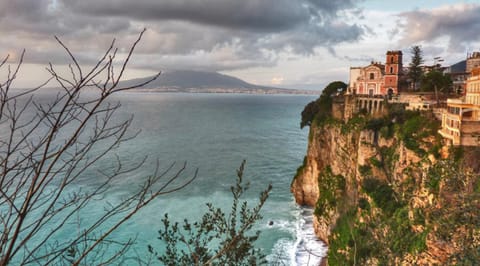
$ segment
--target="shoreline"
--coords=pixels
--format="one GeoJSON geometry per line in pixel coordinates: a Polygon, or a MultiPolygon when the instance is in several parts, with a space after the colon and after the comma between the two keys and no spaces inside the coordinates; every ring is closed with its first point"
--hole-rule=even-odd
{"type": "MultiPolygon", "coordinates": [[[[131,89],[119,92],[120,93],[173,93],[218,94],[241,94],[264,95],[314,95],[319,96],[322,91],[307,90],[285,89],[261,89],[263,88],[255,89],[229,88],[230,89],[216,88],[185,88],[187,89],[179,88],[156,88],[152,89],[141,88],[131,89]]],[[[63,91],[63,88],[53,87],[47,87],[45,88],[40,88],[33,91],[34,93],[41,92],[50,92],[63,91]]],[[[20,92],[25,92],[33,89],[25,88],[12,88],[12,90],[20,92]]],[[[83,91],[94,92],[98,92],[98,89],[92,88],[84,88],[83,91]]]]}

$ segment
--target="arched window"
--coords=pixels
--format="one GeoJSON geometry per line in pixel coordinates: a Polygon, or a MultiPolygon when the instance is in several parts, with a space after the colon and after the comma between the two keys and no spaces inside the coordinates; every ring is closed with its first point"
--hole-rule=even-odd
{"type": "Polygon", "coordinates": [[[390,73],[393,73],[393,67],[390,67],[390,73]]]}
{"type": "Polygon", "coordinates": [[[394,59],[393,55],[390,59],[390,62],[393,63],[394,63],[394,59]]]}
{"type": "Polygon", "coordinates": [[[373,80],[374,78],[374,73],[370,73],[370,79],[373,80]]]}

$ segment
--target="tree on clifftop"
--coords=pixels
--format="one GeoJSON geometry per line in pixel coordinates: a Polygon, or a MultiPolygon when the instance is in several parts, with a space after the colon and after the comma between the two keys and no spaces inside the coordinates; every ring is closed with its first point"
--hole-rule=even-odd
{"type": "Polygon", "coordinates": [[[411,81],[413,86],[413,90],[417,91],[417,84],[420,82],[423,75],[423,71],[420,65],[424,63],[422,52],[422,51],[420,46],[416,45],[417,46],[412,46],[410,52],[411,50],[412,58],[409,67],[408,77],[409,77],[411,81]]]}
{"type": "Polygon", "coordinates": [[[421,90],[424,91],[434,91],[436,99],[437,105],[438,106],[440,101],[439,98],[439,92],[447,93],[450,88],[451,88],[453,83],[451,77],[447,74],[445,74],[437,70],[432,70],[423,76],[421,80],[421,90]]]}
{"type": "Polygon", "coordinates": [[[334,81],[329,84],[323,89],[322,93],[318,99],[307,104],[301,114],[302,118],[301,119],[300,127],[310,126],[316,117],[320,121],[331,115],[332,101],[332,97],[337,93],[342,93],[347,89],[347,84],[341,81],[334,81]]]}

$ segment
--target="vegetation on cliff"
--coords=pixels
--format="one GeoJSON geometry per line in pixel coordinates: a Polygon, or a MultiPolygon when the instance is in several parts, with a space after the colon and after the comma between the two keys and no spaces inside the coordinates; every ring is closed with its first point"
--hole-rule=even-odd
{"type": "MultiPolygon", "coordinates": [[[[310,143],[321,147],[309,147],[309,157],[315,149],[318,170],[308,173],[318,173],[318,198],[315,208],[318,224],[317,229],[328,232],[317,232],[329,244],[328,265],[421,265],[442,264],[473,265],[480,260],[480,178],[478,172],[478,148],[448,148],[443,146],[442,139],[437,133],[439,123],[430,112],[407,111],[400,105],[389,105],[389,112],[384,117],[372,117],[364,113],[357,114],[347,122],[337,121],[328,124],[311,123],[310,143]],[[335,154],[329,157],[321,155],[326,153],[335,154]],[[338,159],[345,165],[339,167],[338,159]]],[[[313,166],[304,164],[302,174],[308,174],[303,170],[313,166]]],[[[317,114],[311,121],[316,120],[321,115],[317,114]]],[[[314,158],[307,158],[307,164],[314,158]]]]}
{"type": "Polygon", "coordinates": [[[332,98],[335,94],[344,92],[348,85],[341,81],[336,81],[332,82],[323,89],[322,93],[318,99],[307,104],[301,114],[301,120],[300,127],[310,126],[313,121],[321,122],[322,121],[331,115],[332,102],[332,98]]]}

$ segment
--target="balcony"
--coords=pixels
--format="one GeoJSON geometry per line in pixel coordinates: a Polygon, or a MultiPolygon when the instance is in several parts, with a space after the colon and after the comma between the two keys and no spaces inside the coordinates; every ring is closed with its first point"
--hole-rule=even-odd
{"type": "Polygon", "coordinates": [[[462,98],[452,99],[453,98],[448,98],[447,100],[447,104],[463,104],[464,102],[462,98]]]}

